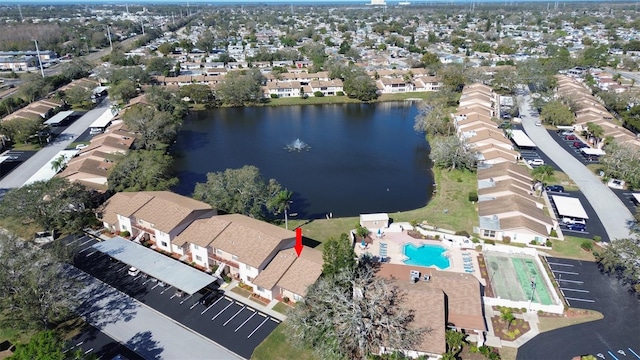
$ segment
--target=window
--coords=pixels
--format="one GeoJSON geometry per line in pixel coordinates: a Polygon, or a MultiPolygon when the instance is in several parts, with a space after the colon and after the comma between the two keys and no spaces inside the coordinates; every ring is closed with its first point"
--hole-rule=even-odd
{"type": "Polygon", "coordinates": [[[484,230],[484,232],[483,236],[486,237],[495,238],[496,234],[497,233],[493,230],[484,230]]]}
{"type": "Polygon", "coordinates": [[[232,260],[237,261],[238,260],[238,256],[234,255],[232,255],[232,260]]]}
{"type": "Polygon", "coordinates": [[[216,254],[221,255],[222,253],[222,252],[220,249],[216,249],[216,254]]]}
{"type": "Polygon", "coordinates": [[[142,219],[138,219],[137,221],[140,225],[141,223],[142,225],[143,221],[142,219]]]}
{"type": "Polygon", "coordinates": [[[193,246],[194,250],[198,250],[199,248],[199,246],[195,244],[193,246]]]}
{"type": "Polygon", "coordinates": [[[198,255],[196,255],[195,258],[196,260],[201,262],[202,261],[202,257],[198,255]]]}
{"type": "Polygon", "coordinates": [[[301,296],[297,294],[293,294],[293,298],[295,301],[299,301],[303,299],[302,298],[301,296]]]}
{"type": "Polygon", "coordinates": [[[264,292],[265,289],[259,286],[257,286],[257,291],[260,292],[264,292]]]}
{"type": "Polygon", "coordinates": [[[161,244],[163,247],[167,247],[168,245],[166,242],[162,241],[161,244]]]}
{"type": "Polygon", "coordinates": [[[251,266],[246,264],[245,266],[247,271],[248,270],[251,271],[252,269],[252,267],[251,266]]]}

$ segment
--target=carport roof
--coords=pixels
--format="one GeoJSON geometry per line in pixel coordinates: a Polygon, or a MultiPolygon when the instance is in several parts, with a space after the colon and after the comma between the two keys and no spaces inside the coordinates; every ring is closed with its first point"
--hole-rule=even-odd
{"type": "Polygon", "coordinates": [[[137,268],[142,272],[151,276],[188,294],[193,294],[215,281],[214,277],[204,273],[178,261],[161,254],[155,251],[120,237],[113,238],[93,245],[94,248],[122,262],[137,268]]]}
{"type": "Polygon", "coordinates": [[[511,133],[512,139],[517,146],[522,148],[523,147],[532,148],[536,147],[536,144],[528,137],[524,131],[520,130],[511,130],[511,133]]]}
{"type": "Polygon", "coordinates": [[[580,201],[580,199],[576,198],[554,195],[553,194],[552,198],[556,206],[559,216],[566,216],[574,218],[587,219],[589,218],[580,201]]]}

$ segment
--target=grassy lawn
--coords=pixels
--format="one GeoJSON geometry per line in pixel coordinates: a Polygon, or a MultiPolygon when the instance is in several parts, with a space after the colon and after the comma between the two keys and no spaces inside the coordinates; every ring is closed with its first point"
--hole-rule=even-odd
{"type": "Polygon", "coordinates": [[[550,184],[555,184],[562,185],[566,191],[578,191],[579,188],[568,175],[561,171],[555,170],[553,176],[551,176],[547,182],[550,184]]]}
{"type": "Polygon", "coordinates": [[[290,309],[292,309],[291,307],[281,302],[278,302],[273,308],[273,310],[285,315],[287,314],[290,309]]]}
{"type": "Polygon", "coordinates": [[[554,330],[560,328],[603,319],[604,317],[602,314],[596,311],[576,309],[571,309],[571,315],[566,317],[544,316],[540,316],[538,326],[541,333],[544,332],[554,330]]]}
{"type": "MultiPolygon", "coordinates": [[[[467,171],[451,171],[434,168],[433,171],[438,190],[426,206],[418,209],[388,214],[396,222],[408,222],[412,220],[425,221],[430,225],[434,225],[444,229],[448,229],[456,231],[465,230],[471,234],[474,225],[479,221],[475,205],[468,201],[468,193],[477,191],[477,174],[467,171]]],[[[306,220],[289,220],[289,228],[293,229],[301,226],[305,237],[321,243],[332,237],[339,237],[341,233],[346,233],[355,228],[359,222],[359,217],[306,220]]],[[[317,249],[321,249],[321,244],[317,249]]]]}
{"type": "Polygon", "coordinates": [[[35,151],[40,150],[43,146],[43,144],[31,143],[26,144],[22,143],[18,143],[20,144],[14,144],[11,149],[11,150],[16,151],[35,151]]]}
{"type": "Polygon", "coordinates": [[[286,323],[281,323],[254,351],[250,359],[259,360],[293,359],[300,360],[319,360],[313,353],[311,348],[307,347],[303,348],[292,346],[287,340],[287,336],[288,332],[286,323]]]}
{"type": "Polygon", "coordinates": [[[565,236],[565,240],[551,240],[553,244],[552,246],[552,250],[546,252],[550,254],[551,256],[581,260],[592,261],[596,261],[592,253],[588,251],[583,250],[580,246],[584,241],[589,239],[582,238],[570,236],[565,236]]]}
{"type": "Polygon", "coordinates": [[[25,224],[19,221],[9,218],[2,218],[0,221],[0,228],[6,229],[11,233],[15,234],[21,238],[28,240],[32,240],[36,232],[43,231],[43,229],[36,224],[32,222],[32,223],[25,224]]]}
{"type": "MultiPolygon", "coordinates": [[[[359,100],[350,98],[347,96],[339,96],[311,97],[305,99],[295,96],[297,97],[288,97],[273,99],[269,99],[269,102],[265,103],[264,106],[280,106],[326,104],[336,104],[355,103],[362,104],[363,102],[359,100]]],[[[428,92],[408,92],[410,93],[383,94],[377,99],[374,102],[400,101],[408,99],[418,99],[427,100],[433,95],[428,92]]]]}
{"type": "Polygon", "coordinates": [[[516,360],[517,356],[517,353],[518,349],[516,348],[503,346],[503,347],[499,349],[501,360],[516,360]]]}

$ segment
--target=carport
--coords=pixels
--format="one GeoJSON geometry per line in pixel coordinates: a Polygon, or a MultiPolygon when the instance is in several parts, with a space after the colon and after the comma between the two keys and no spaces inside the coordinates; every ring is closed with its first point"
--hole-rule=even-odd
{"type": "Polygon", "coordinates": [[[209,275],[171,258],[143,246],[121,237],[114,237],[114,238],[94,244],[93,248],[107,255],[128,265],[138,268],[141,272],[159,280],[191,296],[217,279],[209,275]]]}
{"type": "Polygon", "coordinates": [[[578,198],[567,197],[563,196],[553,195],[552,198],[555,205],[558,213],[560,216],[574,218],[585,219],[589,218],[580,201],[578,198]]]}
{"type": "Polygon", "coordinates": [[[582,152],[587,155],[598,156],[602,156],[606,154],[605,151],[601,150],[602,149],[586,148],[586,147],[581,149],[582,152]]]}
{"type": "Polygon", "coordinates": [[[45,125],[54,126],[52,127],[58,126],[74,113],[74,111],[62,111],[57,114],[44,122],[45,125]]]}
{"type": "Polygon", "coordinates": [[[518,148],[536,148],[536,144],[528,137],[524,131],[520,130],[511,130],[511,140],[515,143],[518,148]]]}

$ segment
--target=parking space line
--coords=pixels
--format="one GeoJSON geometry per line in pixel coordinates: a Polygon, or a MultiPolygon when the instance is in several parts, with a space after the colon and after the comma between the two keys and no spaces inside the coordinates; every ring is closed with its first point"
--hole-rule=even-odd
{"type": "Polygon", "coordinates": [[[88,250],[92,248],[93,247],[85,247],[85,248],[79,251],[78,253],[81,253],[88,250]]]}
{"type": "Polygon", "coordinates": [[[181,304],[182,304],[194,295],[192,294],[189,295],[189,296],[183,299],[180,303],[181,304]]]}
{"type": "Polygon", "coordinates": [[[236,302],[232,301],[224,308],[211,319],[212,321],[216,318],[223,312],[235,303],[236,302]]]}
{"type": "Polygon", "coordinates": [[[97,251],[98,250],[94,251],[90,253],[89,253],[86,255],[84,256],[88,257],[96,253],[97,251]]]}
{"type": "Polygon", "coordinates": [[[160,294],[163,294],[168,290],[172,288],[172,286],[167,286],[169,287],[164,287],[164,289],[162,290],[160,294]]]}
{"type": "Polygon", "coordinates": [[[610,356],[614,358],[614,360],[620,360],[609,350],[607,351],[610,356]]]}
{"type": "Polygon", "coordinates": [[[92,239],[88,239],[88,240],[80,244],[80,246],[84,245],[94,240],[92,239]]]}
{"type": "Polygon", "coordinates": [[[190,310],[192,309],[200,303],[198,302],[194,302],[192,306],[191,305],[190,310]]]}
{"type": "Polygon", "coordinates": [[[585,299],[575,298],[569,297],[565,297],[565,299],[569,299],[570,300],[586,302],[593,303],[595,302],[595,300],[585,299]]]}
{"type": "Polygon", "coordinates": [[[585,293],[589,293],[589,291],[587,290],[576,289],[566,288],[561,288],[563,287],[559,288],[564,291],[569,291],[585,293]]]}
{"type": "Polygon", "coordinates": [[[79,238],[77,239],[76,239],[66,244],[66,246],[69,246],[80,240],[80,238],[79,238]]]}
{"type": "Polygon", "coordinates": [[[152,290],[159,286],[160,286],[160,282],[156,283],[152,288],[152,290]]]}
{"type": "Polygon", "coordinates": [[[271,318],[269,319],[277,324],[280,324],[280,321],[274,318],[271,318]]]}
{"type": "Polygon", "coordinates": [[[573,283],[577,284],[581,284],[585,283],[583,281],[569,280],[559,278],[559,279],[556,280],[559,281],[573,283]]]}
{"type": "Polygon", "coordinates": [[[572,275],[579,275],[579,273],[575,272],[560,271],[558,270],[551,269],[553,273],[567,274],[572,275]]]}
{"type": "Polygon", "coordinates": [[[203,311],[202,310],[201,315],[205,313],[207,311],[212,307],[218,303],[218,302],[224,298],[225,297],[221,297],[217,300],[203,311]]]}
{"type": "Polygon", "coordinates": [[[630,348],[627,349],[632,353],[639,359],[640,359],[640,355],[638,355],[635,351],[630,348]]]}
{"type": "Polygon", "coordinates": [[[565,266],[570,267],[574,267],[574,265],[570,264],[557,263],[553,262],[548,262],[548,264],[552,265],[565,266]]]}
{"type": "Polygon", "coordinates": [[[88,350],[83,353],[86,354],[87,354],[91,352],[92,350],[93,352],[93,348],[92,348],[88,349],[88,350]]]}
{"type": "Polygon", "coordinates": [[[236,328],[234,332],[236,332],[242,327],[258,313],[255,310],[248,308],[254,312],[254,313],[239,326],[236,328]]]}
{"type": "Polygon", "coordinates": [[[269,317],[266,317],[253,331],[246,337],[249,338],[262,326],[269,320],[269,317]]]}
{"type": "Polygon", "coordinates": [[[231,321],[241,312],[246,308],[246,305],[245,305],[240,309],[230,318],[222,325],[225,326],[231,321]]]}

